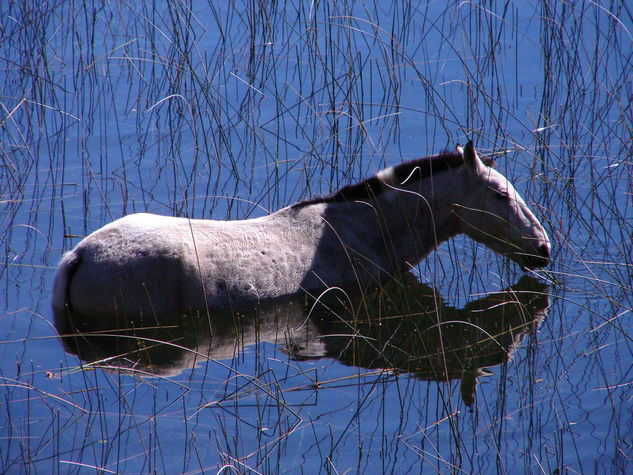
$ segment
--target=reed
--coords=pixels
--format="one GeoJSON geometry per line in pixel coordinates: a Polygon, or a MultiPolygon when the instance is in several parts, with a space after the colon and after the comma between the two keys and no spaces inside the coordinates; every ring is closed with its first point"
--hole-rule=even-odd
{"type": "Polygon", "coordinates": [[[625,2],[462,3],[444,6],[419,2],[191,2],[89,3],[72,1],[47,3],[5,2],[0,5],[0,229],[2,310],[0,314],[0,470],[4,472],[281,472],[539,471],[630,472],[633,275],[633,106],[633,18],[625,2]],[[62,349],[50,308],[52,277],[60,256],[86,234],[122,215],[140,211],[201,218],[234,219],[259,216],[299,200],[327,193],[401,161],[438,152],[472,139],[517,187],[550,234],[553,251],[551,267],[538,274],[550,303],[542,323],[518,323],[509,330],[491,329],[481,321],[459,320],[478,335],[461,346],[419,354],[429,330],[450,333],[455,310],[482,311],[472,302],[517,283],[520,271],[469,241],[453,241],[409,272],[424,289],[401,280],[371,306],[372,293],[359,297],[332,289],[316,303],[303,301],[247,315],[236,313],[212,336],[203,314],[180,315],[170,326],[145,321],[137,327],[98,328],[84,338],[94,357],[89,363],[62,349]],[[483,367],[470,407],[463,396],[464,377],[450,378],[449,356],[463,351],[469,364],[496,355],[494,347],[509,335],[523,335],[508,359],[483,367]],[[428,379],[415,369],[427,357],[441,362],[428,379]],[[156,374],[156,368],[177,354],[184,368],[156,374]],[[337,352],[319,355],[321,342],[349,342],[337,352]],[[115,355],[99,351],[116,340],[115,355]],[[359,362],[371,349],[374,366],[359,362]],[[322,321],[331,322],[323,340],[322,321]],[[396,364],[398,354],[410,364],[396,364]]]}

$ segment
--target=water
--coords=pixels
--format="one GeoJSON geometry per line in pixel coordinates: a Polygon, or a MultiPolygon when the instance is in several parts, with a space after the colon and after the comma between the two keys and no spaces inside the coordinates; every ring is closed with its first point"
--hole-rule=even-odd
{"type": "MultiPolygon", "coordinates": [[[[13,3],[0,6],[3,89],[0,101],[2,263],[0,281],[4,302],[0,319],[0,457],[3,471],[90,472],[188,472],[228,470],[262,472],[502,472],[531,471],[631,472],[632,402],[633,173],[631,169],[633,21],[623,5],[492,3],[486,6],[375,3],[231,5],[87,4],[72,2],[36,7],[13,3]],[[482,152],[496,154],[499,169],[511,179],[548,230],[553,244],[552,265],[537,276],[549,303],[522,331],[495,331],[519,336],[507,362],[488,346],[465,345],[472,354],[459,356],[461,364],[484,373],[472,392],[472,380],[426,365],[438,351],[426,353],[392,338],[402,328],[429,328],[415,318],[375,321],[355,330],[387,349],[369,354],[359,339],[307,317],[304,303],[285,304],[237,321],[239,339],[229,330],[210,342],[194,319],[173,325],[196,331],[149,335],[172,343],[152,354],[150,340],[134,340],[145,362],[123,372],[108,368],[120,359],[89,366],[60,342],[50,307],[52,280],[59,257],[85,235],[116,218],[135,211],[220,219],[255,217],[306,197],[328,192],[402,160],[435,153],[472,138],[482,152]],[[306,335],[343,334],[326,345],[307,346],[306,335]],[[212,355],[176,351],[188,341],[212,355]],[[397,363],[397,351],[405,349],[409,361],[397,363]],[[160,372],[157,356],[168,362],[160,372]]],[[[411,308],[434,288],[444,305],[423,307],[454,318],[471,302],[520,282],[520,269],[465,238],[457,238],[412,271],[426,287],[407,291],[402,308],[411,308]]]]}

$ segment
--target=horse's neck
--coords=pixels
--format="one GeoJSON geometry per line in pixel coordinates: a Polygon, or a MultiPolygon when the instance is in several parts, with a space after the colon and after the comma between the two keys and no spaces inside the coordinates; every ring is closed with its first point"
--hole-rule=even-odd
{"type": "Polygon", "coordinates": [[[448,173],[442,173],[432,178],[426,178],[407,187],[402,187],[403,191],[396,192],[390,196],[386,195],[377,201],[384,217],[383,222],[388,226],[390,238],[393,242],[392,251],[396,260],[405,267],[416,264],[444,242],[460,232],[460,224],[451,210],[451,206],[455,201],[455,196],[459,189],[451,182],[456,178],[448,173]]]}
{"type": "Polygon", "coordinates": [[[443,242],[459,233],[459,224],[451,211],[452,198],[455,192],[450,186],[450,179],[440,174],[431,181],[430,177],[402,188],[403,191],[386,191],[375,199],[331,203],[315,205],[320,209],[321,217],[335,235],[329,234],[331,240],[344,243],[350,252],[373,261],[388,272],[399,271],[416,264],[443,242]]]}

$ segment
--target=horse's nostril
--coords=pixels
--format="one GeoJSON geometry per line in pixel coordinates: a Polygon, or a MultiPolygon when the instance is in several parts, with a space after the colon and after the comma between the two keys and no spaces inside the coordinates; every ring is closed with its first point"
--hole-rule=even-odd
{"type": "Polygon", "coordinates": [[[539,256],[549,259],[550,255],[549,246],[545,245],[547,244],[542,244],[537,248],[537,252],[539,256]]]}

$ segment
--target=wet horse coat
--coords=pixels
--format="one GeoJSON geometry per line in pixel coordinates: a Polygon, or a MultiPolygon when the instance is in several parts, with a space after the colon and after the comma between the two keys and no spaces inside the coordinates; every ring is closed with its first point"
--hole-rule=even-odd
{"type": "Polygon", "coordinates": [[[144,214],[133,214],[112,222],[88,236],[63,257],[56,274],[53,295],[54,312],[72,311],[101,318],[181,312],[187,309],[225,309],[296,294],[302,290],[318,292],[328,287],[364,286],[413,266],[450,237],[463,233],[508,256],[525,268],[543,267],[548,263],[550,246],[547,234],[512,186],[499,172],[483,163],[470,142],[464,149],[416,160],[383,170],[370,179],[343,189],[331,196],[301,202],[261,218],[236,221],[201,220],[144,214]]]}

